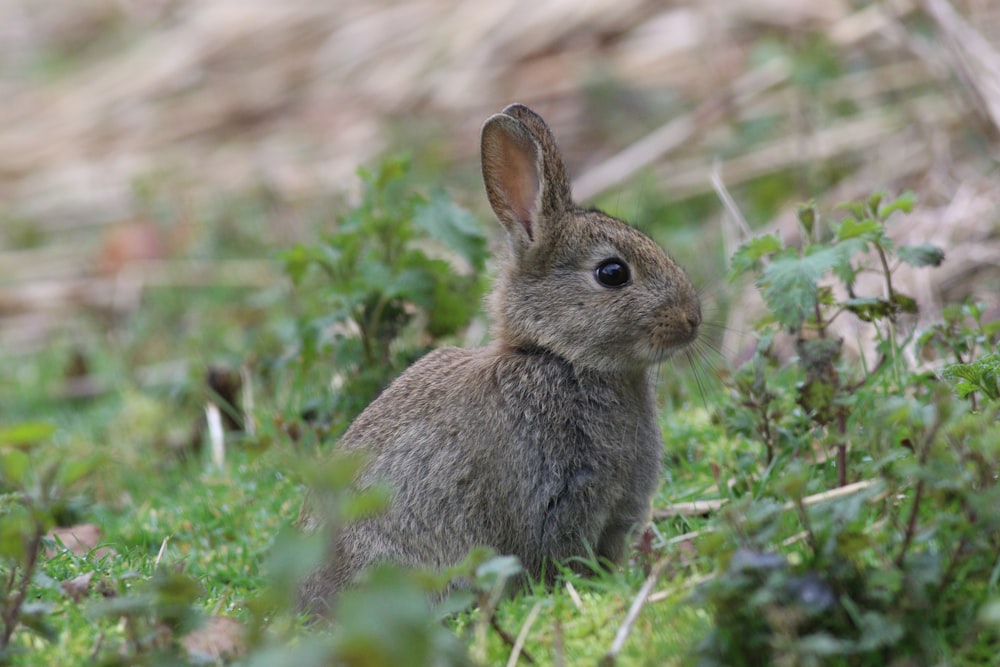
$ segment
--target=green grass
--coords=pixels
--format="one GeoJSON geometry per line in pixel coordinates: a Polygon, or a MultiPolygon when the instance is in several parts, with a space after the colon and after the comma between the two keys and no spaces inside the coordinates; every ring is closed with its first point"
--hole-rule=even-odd
{"type": "Polygon", "coordinates": [[[206,614],[221,614],[247,621],[247,604],[259,595],[265,584],[264,557],[280,528],[294,519],[302,490],[277,468],[272,456],[254,456],[235,450],[223,471],[197,461],[153,474],[134,471],[109,461],[102,474],[117,477],[121,483],[118,500],[88,505],[79,518],[102,527],[102,544],[115,552],[103,557],[74,555],[67,550],[43,562],[39,575],[43,581],[61,582],[91,571],[94,575],[89,598],[79,603],[66,598],[52,585],[33,587],[43,600],[55,603],[48,620],[57,629],[55,641],[40,641],[27,631],[17,632],[15,646],[27,651],[13,659],[13,664],[88,665],[100,639],[110,646],[125,640],[119,618],[93,618],[93,609],[102,599],[102,590],[126,596],[136,583],[151,576],[162,546],[161,565],[170,568],[183,568],[202,588],[195,607],[206,614]]]}
{"type": "MultiPolygon", "coordinates": [[[[93,618],[91,607],[100,604],[103,590],[126,595],[136,583],[152,576],[159,555],[162,567],[181,568],[201,586],[194,607],[206,615],[220,614],[251,622],[253,603],[269,582],[265,570],[268,550],[281,530],[296,518],[304,487],[294,481],[287,454],[288,442],[274,445],[286,451],[258,453],[234,446],[223,470],[215,469],[204,456],[183,462],[157,462],[150,442],[134,441],[128,445],[137,449],[129,460],[104,456],[93,492],[106,500],[78,504],[75,519],[102,527],[102,545],[115,550],[109,557],[75,556],[66,551],[42,563],[33,593],[56,606],[46,616],[56,632],[53,641],[44,641],[24,629],[16,633],[15,648],[25,651],[13,658],[12,665],[89,665],[99,641],[109,646],[126,640],[118,618],[93,618]],[[94,572],[90,596],[80,603],[61,595],[56,584],[88,572],[94,572]]],[[[568,575],[568,581],[579,594],[580,607],[573,601],[566,587],[524,593],[500,603],[496,621],[511,634],[516,634],[535,603],[543,605],[524,648],[543,664],[561,651],[567,665],[598,660],[608,649],[645,575],[640,565],[634,565],[619,572],[591,579],[568,575]]],[[[677,589],[674,594],[647,607],[619,659],[623,665],[684,664],[690,656],[692,638],[705,634],[706,614],[686,604],[688,568],[680,568],[673,578],[664,578],[656,589],[677,589]]],[[[704,463],[693,460],[699,454],[688,450],[658,497],[658,502],[684,495],[680,488],[698,489],[710,483],[704,463]]],[[[486,664],[504,663],[511,650],[494,631],[487,633],[485,646],[476,646],[473,630],[478,612],[467,612],[449,624],[486,656],[486,664]]],[[[678,438],[690,443],[702,427],[705,442],[715,442],[702,413],[676,415],[678,438]]],[[[101,421],[117,411],[107,406],[94,406],[65,428],[85,428],[89,419],[101,421]]],[[[693,526],[661,524],[662,537],[669,538],[693,526]]],[[[128,410],[129,398],[114,401],[118,410],[128,410]]]]}
{"type": "MultiPolygon", "coordinates": [[[[891,363],[885,372],[871,371],[861,389],[846,390],[863,372],[849,361],[780,364],[766,349],[722,383],[703,360],[671,359],[657,374],[666,451],[654,510],[687,501],[722,498],[729,504],[707,516],[675,516],[657,521],[651,535],[623,568],[585,578],[567,571],[552,590],[535,586],[500,600],[493,615],[488,604],[462,608],[436,623],[423,603],[427,579],[390,573],[373,580],[331,628],[305,626],[289,607],[294,575],[310,564],[315,545],[289,531],[317,465],[331,449],[338,414],[329,410],[330,381],[338,367],[321,345],[308,350],[306,332],[329,324],[323,284],[279,280],[269,289],[218,287],[148,289],[139,308],[124,318],[90,313],[69,333],[30,355],[0,354],[0,430],[21,424],[46,423],[53,432],[1,446],[0,567],[6,580],[16,559],[17,490],[37,498],[42,523],[96,523],[110,555],[58,553],[37,567],[7,662],[15,665],[176,664],[185,657],[167,638],[181,636],[202,616],[221,615],[237,619],[249,630],[249,664],[324,664],[361,646],[412,652],[419,645],[442,660],[455,643],[479,664],[506,664],[515,638],[534,614],[523,648],[540,664],[597,664],[607,655],[654,563],[664,568],[614,663],[625,665],[751,664],[765,656],[812,664],[880,664],[891,651],[962,665],[982,665],[999,641],[990,613],[1000,600],[993,547],[1000,529],[995,510],[996,411],[986,404],[996,368],[972,361],[1000,332],[972,306],[955,307],[927,343],[960,350],[970,389],[985,395],[978,410],[953,394],[936,377],[891,363]],[[205,402],[216,399],[205,379],[214,366],[245,370],[252,379],[256,432],[230,435],[225,466],[215,467],[203,447],[205,402]],[[845,432],[853,443],[845,458],[849,479],[873,481],[869,491],[806,509],[795,501],[833,488],[842,474],[833,455],[845,432]],[[91,398],[66,399],[67,369],[82,359],[101,391],[91,398]],[[63,593],[60,583],[93,571],[88,595],[78,602],[63,593]],[[72,481],[46,484],[46,471],[54,465],[72,481]],[[768,447],[761,440],[762,418],[775,436],[768,447]],[[808,605],[836,593],[822,614],[808,605]],[[824,413],[846,417],[839,430],[824,413]],[[801,387],[825,388],[830,390],[804,396],[801,387]]],[[[695,199],[657,228],[658,201],[641,201],[634,207],[675,256],[713,256],[712,244],[683,221],[705,215],[706,201],[695,199]]],[[[205,238],[198,250],[204,257],[273,259],[279,248],[253,236],[273,209],[250,196],[240,207],[247,219],[240,239],[205,238]]],[[[827,241],[817,241],[808,254],[786,248],[769,280],[794,280],[795,290],[774,288],[771,299],[809,299],[827,241]]],[[[423,332],[406,329],[390,348],[401,357],[424,345],[423,332]]],[[[749,272],[770,251],[765,244],[740,255],[749,272]]],[[[357,294],[334,285],[335,303],[356,303],[357,294]]],[[[484,601],[490,586],[473,570],[473,589],[484,601]]],[[[327,237],[323,243],[355,243],[349,229],[327,237]]],[[[398,664],[398,658],[377,660],[345,664],[398,664]]],[[[821,295],[820,311],[838,306],[821,295]]],[[[703,281],[714,271],[699,265],[703,281]]]]}
{"type": "MultiPolygon", "coordinates": [[[[300,468],[330,445],[320,445],[299,412],[327,390],[328,373],[297,374],[295,354],[299,323],[317,308],[284,280],[266,290],[213,287],[147,289],[139,309],[124,318],[86,315],[73,330],[32,355],[0,359],[0,426],[41,420],[55,428],[51,437],[28,448],[32,471],[40,472],[52,462],[86,461],[90,471],[52,503],[60,524],[96,523],[102,531],[101,545],[113,550],[112,554],[75,556],[67,550],[41,562],[29,591],[29,602],[48,605],[40,615],[50,628],[47,640],[23,626],[15,632],[11,665],[83,665],[112,658],[122,649],[135,660],[155,660],[156,651],[130,648],[130,624],[107,610],[108,600],[120,605],[146,590],[157,568],[182,572],[198,585],[188,604],[195,613],[231,616],[252,627],[270,624],[265,645],[309,637],[292,619],[276,621],[260,608],[277,604],[267,591],[275,580],[267,570],[274,542],[293,523],[305,491],[300,468]],[[231,438],[224,468],[213,467],[206,451],[193,451],[190,444],[203,438],[202,413],[211,394],[204,381],[208,367],[220,364],[237,368],[245,364],[254,379],[256,435],[231,438]],[[81,357],[102,391],[94,398],[65,399],[66,371],[74,357],[81,357]],[[64,595],[59,584],[89,572],[95,573],[87,597],[77,602],[64,595]],[[298,443],[287,433],[291,422],[305,435],[298,443]]],[[[579,596],[579,607],[564,586],[525,592],[500,602],[496,623],[515,636],[535,603],[543,604],[524,648],[545,665],[561,654],[567,665],[599,659],[607,650],[645,576],[649,556],[617,572],[589,579],[567,574],[579,596]]],[[[684,602],[690,568],[687,564],[664,578],[656,588],[677,591],[644,611],[623,650],[620,664],[684,664],[694,638],[704,634],[707,616],[684,602]]],[[[726,441],[709,421],[701,395],[702,407],[664,411],[663,425],[670,445],[659,504],[696,497],[713,483],[710,460],[726,461],[726,441]]],[[[276,251],[262,227],[269,208],[251,197],[238,206],[244,218],[237,238],[204,238],[197,253],[221,258],[274,258],[276,251]]],[[[474,631],[480,612],[466,610],[446,624],[489,664],[506,662],[511,649],[493,629],[477,640],[474,631]]],[[[670,539],[705,520],[663,522],[658,539],[670,539]]],[[[146,207],[169,224],[170,211],[159,206],[154,193],[145,193],[146,207]]],[[[688,363],[679,360],[664,367],[663,376],[689,376],[688,363]]],[[[664,403],[682,403],[686,391],[672,382],[664,403]]],[[[154,617],[158,606],[144,602],[154,617]]]]}

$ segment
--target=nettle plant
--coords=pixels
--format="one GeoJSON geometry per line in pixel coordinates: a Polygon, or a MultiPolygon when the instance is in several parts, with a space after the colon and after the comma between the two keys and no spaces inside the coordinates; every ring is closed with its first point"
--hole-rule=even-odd
{"type": "Polygon", "coordinates": [[[806,430],[810,439],[819,439],[835,451],[839,485],[848,482],[847,433],[855,424],[860,390],[877,379],[885,379],[887,364],[895,361],[902,344],[895,324],[900,313],[917,313],[916,301],[893,286],[893,271],[901,262],[919,267],[940,265],[944,258],[943,250],[932,245],[898,246],[886,235],[886,223],[895,212],[911,212],[914,197],[909,193],[887,203],[882,195],[874,195],[866,201],[841,205],[849,214],[825,228],[813,203],[800,206],[799,216],[804,242],[800,247],[786,245],[777,234],[756,237],[739,248],[732,258],[732,278],[752,274],[767,306],[768,314],[756,327],[761,339],[751,363],[740,370],[733,379],[743,415],[729,414],[729,421],[743,434],[756,436],[763,442],[768,464],[778,455],[803,445],[796,436],[806,430]],[[853,368],[843,362],[843,341],[829,333],[832,321],[849,314],[869,324],[876,340],[877,360],[853,368]],[[772,343],[782,331],[793,336],[796,356],[793,374],[797,386],[793,402],[769,389],[769,370],[775,367],[772,343]],[[871,271],[880,275],[884,288],[879,294],[857,294],[856,287],[858,276],[871,271]]]}
{"type": "Polygon", "coordinates": [[[719,417],[732,432],[762,444],[762,472],[732,492],[737,496],[700,544],[705,553],[718,559],[720,571],[698,589],[697,598],[711,611],[715,626],[697,650],[702,665],[827,665],[983,664],[1000,650],[1000,608],[996,556],[1000,549],[1000,404],[991,398],[985,407],[963,397],[994,396],[997,326],[982,323],[982,308],[965,305],[947,311],[945,322],[922,332],[903,333],[898,317],[915,311],[916,303],[893,284],[893,271],[901,263],[931,267],[943,261],[943,251],[931,245],[898,246],[885,234],[892,214],[912,209],[912,195],[888,201],[880,195],[846,206],[844,218],[823,226],[812,203],[799,209],[804,241],[801,247],[788,247],[775,235],[752,239],[733,257],[733,276],[753,275],[770,313],[757,326],[760,342],[752,359],[735,372],[719,417]],[[877,359],[850,361],[829,326],[837,317],[855,317],[871,327],[877,359]],[[915,342],[923,352],[942,351],[955,360],[940,373],[912,368],[902,348],[915,342]],[[859,293],[857,277],[864,272],[875,272],[883,285],[877,294],[859,293]],[[790,333],[796,355],[786,364],[777,360],[775,339],[790,333]],[[852,479],[854,484],[831,494],[814,495],[852,479]]]}
{"type": "Polygon", "coordinates": [[[359,203],[336,221],[335,228],[316,245],[299,245],[282,254],[286,271],[295,285],[302,313],[297,322],[297,367],[302,377],[315,377],[317,368],[334,377],[334,388],[318,408],[336,433],[350,422],[383,387],[418,357],[464,328],[479,310],[482,287],[481,277],[487,254],[486,239],[473,215],[453,202],[444,191],[436,190],[427,195],[411,190],[408,183],[409,159],[397,156],[385,159],[374,170],[358,169],[363,189],[359,203]]]}
{"type": "Polygon", "coordinates": [[[919,349],[926,354],[936,354],[942,358],[950,358],[956,360],[943,369],[942,376],[953,384],[958,395],[969,400],[973,410],[978,409],[979,403],[984,401],[988,403],[1000,401],[1000,319],[984,323],[984,309],[981,304],[968,303],[960,305],[949,305],[943,309],[943,321],[934,325],[921,334],[917,341],[919,349]]]}

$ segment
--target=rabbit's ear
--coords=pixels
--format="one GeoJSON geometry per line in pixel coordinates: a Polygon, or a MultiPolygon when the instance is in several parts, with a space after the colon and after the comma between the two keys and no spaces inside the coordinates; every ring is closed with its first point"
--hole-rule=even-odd
{"type": "Polygon", "coordinates": [[[482,167],[484,181],[491,206],[510,236],[515,249],[521,251],[537,243],[540,237],[545,237],[545,226],[570,206],[570,192],[563,165],[550,131],[539,116],[523,105],[511,105],[502,113],[494,115],[485,122],[482,132],[482,167]]]}

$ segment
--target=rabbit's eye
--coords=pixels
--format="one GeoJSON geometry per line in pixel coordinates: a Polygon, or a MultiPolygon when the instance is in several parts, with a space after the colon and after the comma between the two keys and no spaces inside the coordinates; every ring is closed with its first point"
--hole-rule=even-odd
{"type": "Polygon", "coordinates": [[[629,283],[630,279],[630,271],[628,265],[622,260],[616,258],[612,258],[604,261],[596,268],[595,275],[598,282],[605,287],[614,288],[622,287],[629,283]]]}

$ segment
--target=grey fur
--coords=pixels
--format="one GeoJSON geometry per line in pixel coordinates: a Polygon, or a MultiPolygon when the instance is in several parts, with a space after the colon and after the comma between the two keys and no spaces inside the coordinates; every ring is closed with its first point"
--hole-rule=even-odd
{"type": "MultiPolygon", "coordinates": [[[[299,592],[302,607],[318,611],[363,569],[379,560],[441,568],[459,562],[473,546],[485,545],[519,557],[530,576],[541,577],[547,563],[592,554],[618,564],[624,558],[628,532],[645,521],[661,468],[662,438],[657,424],[649,368],[696,337],[701,318],[698,297],[684,273],[651,239],[620,221],[573,204],[563,162],[549,129],[538,115],[523,105],[512,105],[487,120],[482,131],[483,176],[491,206],[506,230],[509,241],[490,300],[495,342],[483,349],[439,349],[417,362],[388,387],[353,423],[337,446],[344,450],[363,450],[370,459],[356,481],[359,488],[387,481],[395,492],[388,512],[347,526],[337,538],[326,563],[306,579],[299,592]],[[596,280],[596,266],[612,256],[627,262],[632,281],[617,289],[603,286],[596,280]]],[[[324,521],[307,501],[299,523],[317,529],[324,521]]]]}

